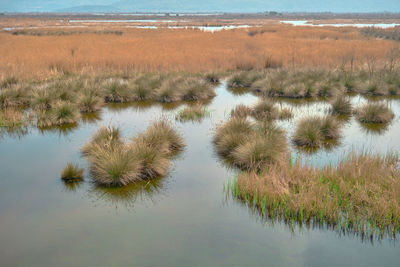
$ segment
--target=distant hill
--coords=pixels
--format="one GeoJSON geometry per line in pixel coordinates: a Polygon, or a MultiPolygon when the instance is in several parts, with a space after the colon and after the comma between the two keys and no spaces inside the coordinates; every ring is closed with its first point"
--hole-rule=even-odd
{"type": "Polygon", "coordinates": [[[85,5],[83,6],[78,6],[66,8],[64,8],[56,10],[58,12],[69,13],[67,12],[78,13],[94,13],[99,12],[104,13],[119,12],[123,12],[118,8],[113,6],[99,5],[85,5]]]}
{"type": "Polygon", "coordinates": [[[0,0],[0,12],[7,12],[215,12],[261,12],[270,10],[288,12],[322,12],[326,11],[333,12],[382,12],[386,11],[395,12],[400,12],[400,0],[337,0],[333,1],[315,0],[200,0],[100,0],[11,0],[0,0]]]}

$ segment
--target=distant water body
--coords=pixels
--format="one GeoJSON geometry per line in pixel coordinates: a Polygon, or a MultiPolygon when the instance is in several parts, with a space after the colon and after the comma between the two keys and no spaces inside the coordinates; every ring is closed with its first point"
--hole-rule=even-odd
{"type": "Polygon", "coordinates": [[[370,23],[372,24],[364,23],[354,23],[339,24],[341,23],[335,24],[313,24],[308,21],[304,20],[294,20],[292,21],[280,21],[281,23],[294,25],[295,26],[303,26],[324,27],[328,26],[335,27],[355,27],[362,28],[366,27],[387,28],[392,28],[398,26],[400,26],[400,24],[396,23],[387,23],[389,24],[383,23],[370,23]]]}

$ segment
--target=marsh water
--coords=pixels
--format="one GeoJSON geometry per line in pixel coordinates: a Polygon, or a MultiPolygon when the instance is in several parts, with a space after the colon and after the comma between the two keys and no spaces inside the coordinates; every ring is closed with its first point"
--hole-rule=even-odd
{"type": "Polygon", "coordinates": [[[325,26],[334,27],[351,27],[364,28],[368,27],[385,28],[383,29],[389,28],[393,28],[397,26],[400,26],[400,24],[396,23],[338,23],[318,24],[313,24],[313,23],[306,20],[292,20],[288,21],[280,21],[281,23],[294,25],[295,26],[302,26],[323,27],[327,27],[325,26]]]}
{"type": "MultiPolygon", "coordinates": [[[[87,174],[83,183],[73,186],[64,184],[60,178],[60,172],[69,160],[83,167],[87,164],[80,154],[79,149],[101,125],[118,125],[126,138],[145,130],[152,121],[162,117],[173,119],[175,114],[184,106],[145,103],[108,105],[97,115],[84,118],[77,126],[40,131],[34,128],[22,133],[3,133],[0,142],[0,165],[1,173],[0,202],[0,266],[277,266],[398,266],[400,261],[400,250],[398,241],[387,239],[373,242],[363,241],[357,236],[345,236],[331,230],[322,228],[311,229],[289,228],[284,224],[264,221],[240,202],[225,196],[224,184],[235,175],[235,170],[226,168],[213,152],[212,133],[217,124],[227,119],[232,108],[239,103],[250,105],[258,100],[251,94],[231,93],[223,83],[217,87],[217,96],[206,106],[211,115],[200,122],[173,123],[184,136],[187,146],[182,155],[173,162],[173,166],[168,176],[157,180],[115,190],[96,187],[87,174]]],[[[397,116],[392,123],[384,128],[377,129],[361,125],[352,118],[343,121],[342,139],[337,147],[304,154],[292,148],[294,158],[300,154],[310,163],[318,165],[333,164],[350,150],[387,151],[400,151],[400,125],[398,117],[400,113],[400,99],[384,99],[397,116]]],[[[279,105],[292,107],[295,115],[294,119],[278,123],[291,135],[298,119],[308,114],[324,114],[329,106],[327,102],[293,101],[282,101],[279,105]]],[[[356,106],[368,100],[354,95],[352,102],[356,106]]]]}

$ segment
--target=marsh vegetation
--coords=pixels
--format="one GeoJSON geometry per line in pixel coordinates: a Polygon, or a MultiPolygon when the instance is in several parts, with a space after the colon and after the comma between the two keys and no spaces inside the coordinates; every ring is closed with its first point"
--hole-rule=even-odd
{"type": "Polygon", "coordinates": [[[145,132],[131,138],[129,142],[124,141],[122,137],[119,129],[111,126],[107,127],[103,126],[95,133],[90,141],[82,147],[82,152],[84,156],[90,164],[89,168],[93,181],[100,185],[113,187],[118,186],[124,186],[139,181],[166,176],[170,166],[170,159],[184,148],[185,144],[181,136],[172,127],[170,123],[165,120],[160,120],[149,126],[145,132]]]}

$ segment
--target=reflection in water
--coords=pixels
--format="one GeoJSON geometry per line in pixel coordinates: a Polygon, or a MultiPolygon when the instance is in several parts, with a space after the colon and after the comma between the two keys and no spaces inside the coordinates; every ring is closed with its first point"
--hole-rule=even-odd
{"type": "Polygon", "coordinates": [[[295,148],[299,154],[310,155],[316,154],[322,151],[329,152],[333,151],[333,150],[341,145],[340,138],[339,139],[335,139],[329,140],[321,144],[322,145],[318,147],[314,147],[298,146],[294,145],[295,148]]]}
{"type": "Polygon", "coordinates": [[[54,133],[59,135],[60,136],[67,136],[73,132],[78,129],[78,123],[72,123],[74,124],[69,124],[60,126],[42,127],[38,128],[40,134],[46,135],[46,134],[50,133],[54,133]]]}
{"type": "Polygon", "coordinates": [[[241,87],[227,87],[227,91],[234,95],[235,96],[239,96],[244,95],[251,92],[249,88],[241,87]]]}
{"type": "Polygon", "coordinates": [[[359,128],[364,132],[367,134],[376,135],[382,135],[386,132],[387,132],[391,123],[386,123],[381,124],[373,123],[366,123],[358,122],[359,128]]]}
{"type": "Polygon", "coordinates": [[[306,231],[320,230],[321,231],[331,231],[336,233],[340,237],[356,237],[363,243],[371,243],[372,245],[377,242],[387,239],[396,243],[397,239],[398,233],[375,227],[371,230],[367,221],[364,226],[358,225],[353,225],[345,220],[347,218],[343,218],[341,222],[337,224],[329,223],[325,221],[320,221],[316,219],[302,220],[298,219],[298,217],[289,219],[284,218],[282,214],[273,210],[263,209],[261,207],[246,199],[238,198],[232,195],[230,190],[226,187],[224,187],[225,200],[223,201],[227,206],[230,200],[237,204],[246,208],[251,216],[259,223],[266,227],[284,226],[288,230],[294,235],[301,235],[306,231]]]}
{"type": "Polygon", "coordinates": [[[70,192],[76,192],[83,184],[83,179],[81,180],[67,181],[63,180],[63,187],[65,191],[70,192]]]}
{"type": "Polygon", "coordinates": [[[154,195],[158,198],[161,193],[165,191],[166,178],[157,178],[150,180],[145,180],[121,187],[106,187],[93,184],[92,185],[88,192],[89,197],[93,199],[96,206],[99,201],[107,205],[114,206],[117,208],[121,206],[128,208],[134,207],[135,202],[139,200],[141,202],[147,201],[154,202],[155,200],[154,195]]]}
{"type": "Polygon", "coordinates": [[[20,139],[26,135],[30,134],[29,133],[29,127],[27,126],[17,126],[13,127],[0,127],[0,140],[6,138],[20,139]]]}
{"type": "Polygon", "coordinates": [[[95,123],[100,120],[101,120],[101,112],[95,112],[91,113],[88,113],[82,114],[81,119],[82,123],[87,124],[95,123]]]}

